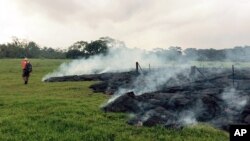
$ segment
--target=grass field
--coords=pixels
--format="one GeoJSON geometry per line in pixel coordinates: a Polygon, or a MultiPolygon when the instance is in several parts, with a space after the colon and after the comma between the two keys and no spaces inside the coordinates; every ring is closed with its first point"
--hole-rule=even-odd
{"type": "Polygon", "coordinates": [[[67,60],[31,60],[33,67],[33,71],[29,85],[24,85],[21,78],[20,60],[16,59],[0,59],[0,140],[6,141],[11,140],[23,141],[36,140],[47,140],[52,141],[56,140],[63,141],[72,141],[76,140],[89,141],[129,140],[134,141],[176,141],[225,141],[229,139],[228,133],[203,124],[187,127],[181,130],[166,129],[160,126],[151,128],[145,127],[136,127],[125,124],[129,117],[125,114],[113,113],[105,113],[100,110],[100,105],[104,103],[109,97],[100,93],[93,93],[88,87],[95,82],[76,82],[54,83],[45,83],[41,82],[41,78],[46,74],[59,66],[63,62],[67,60]]]}

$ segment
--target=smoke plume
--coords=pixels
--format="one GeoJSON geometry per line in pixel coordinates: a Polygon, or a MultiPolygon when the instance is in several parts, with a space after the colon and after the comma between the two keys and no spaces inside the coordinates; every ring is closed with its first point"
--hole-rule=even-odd
{"type": "Polygon", "coordinates": [[[87,58],[77,59],[72,61],[68,63],[64,63],[60,65],[58,69],[57,69],[53,72],[46,75],[42,78],[43,81],[51,77],[56,77],[72,75],[92,74],[96,74],[108,72],[118,72],[127,71],[133,69],[135,69],[135,62],[139,62],[141,67],[145,70],[149,68],[149,65],[156,67],[165,66],[170,64],[167,60],[166,62],[166,57],[160,56],[158,56],[155,52],[151,51],[148,51],[136,48],[118,47],[111,47],[106,55],[96,55],[86,59],[87,58]]]}
{"type": "Polygon", "coordinates": [[[139,62],[141,68],[138,73],[130,73],[125,75],[125,73],[115,73],[123,77],[112,74],[107,76],[115,78],[108,79],[105,85],[105,93],[108,88],[114,88],[113,95],[105,104],[100,107],[106,111],[119,112],[126,112],[131,113],[132,119],[128,122],[135,125],[143,125],[150,126],[158,124],[162,124],[168,127],[181,127],[186,125],[195,124],[198,122],[206,122],[224,129],[228,130],[229,124],[239,122],[246,118],[245,115],[241,114],[249,100],[248,91],[249,86],[242,83],[248,82],[246,75],[238,70],[235,73],[234,79],[239,85],[234,88],[231,84],[232,79],[231,74],[231,69],[225,68],[204,68],[200,69],[195,67],[191,67],[196,69],[196,73],[192,75],[190,68],[189,58],[185,58],[185,64],[179,55],[174,53],[169,56],[160,55],[153,51],[149,51],[133,48],[121,47],[111,47],[106,55],[99,55],[93,56],[87,59],[77,59],[70,62],[62,64],[58,69],[51,73],[46,75],[43,79],[44,80],[50,77],[90,74],[99,74],[107,72],[119,72],[128,71],[132,69],[135,70],[135,62],[139,62]],[[168,60],[167,58],[176,58],[172,61],[168,60]],[[111,87],[117,85],[119,87],[111,87]]]}

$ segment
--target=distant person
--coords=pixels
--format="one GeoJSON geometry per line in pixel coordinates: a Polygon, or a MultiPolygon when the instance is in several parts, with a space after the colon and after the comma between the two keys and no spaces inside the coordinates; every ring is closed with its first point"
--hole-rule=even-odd
{"type": "Polygon", "coordinates": [[[29,77],[31,72],[32,72],[32,65],[31,64],[26,57],[22,60],[22,62],[21,63],[23,72],[22,75],[24,82],[24,84],[28,84],[29,77]]]}

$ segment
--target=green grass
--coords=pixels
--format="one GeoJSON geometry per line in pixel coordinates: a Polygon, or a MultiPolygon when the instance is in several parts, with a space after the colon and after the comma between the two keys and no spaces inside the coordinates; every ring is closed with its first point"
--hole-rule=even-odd
{"type": "Polygon", "coordinates": [[[41,82],[42,77],[56,68],[63,62],[68,60],[31,60],[33,67],[33,72],[30,79],[30,82],[27,86],[22,83],[20,60],[16,59],[0,59],[0,140],[7,141],[17,140],[19,141],[40,140],[53,141],[51,140],[68,141],[74,140],[91,141],[127,140],[136,141],[163,141],[167,140],[172,141],[203,141],[221,141],[228,140],[230,136],[226,132],[219,130],[207,125],[199,125],[187,127],[181,130],[177,130],[167,129],[160,126],[150,128],[146,127],[135,127],[126,124],[128,117],[126,114],[118,113],[105,113],[100,110],[100,105],[107,101],[109,97],[100,93],[93,93],[88,87],[95,82],[76,82],[54,83],[45,83],[41,82]]]}

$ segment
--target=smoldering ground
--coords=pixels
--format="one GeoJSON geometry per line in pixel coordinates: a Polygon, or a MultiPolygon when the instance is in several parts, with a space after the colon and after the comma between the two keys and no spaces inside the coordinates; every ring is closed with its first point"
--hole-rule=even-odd
{"type": "Polygon", "coordinates": [[[169,80],[174,82],[170,85],[165,83],[153,92],[145,92],[138,95],[128,88],[127,92],[119,96],[115,95],[113,99],[109,100],[107,104],[102,107],[104,111],[115,112],[121,112],[134,113],[134,117],[127,122],[130,124],[137,125],[139,124],[147,126],[151,126],[159,124],[169,127],[180,128],[186,125],[193,124],[200,122],[204,122],[209,123],[216,127],[223,129],[228,130],[230,124],[249,124],[249,112],[250,108],[249,101],[249,79],[240,79],[242,74],[238,74],[239,79],[237,79],[238,86],[232,86],[232,82],[231,75],[225,72],[220,72],[222,73],[209,77],[205,80],[194,78],[196,80],[186,79],[187,75],[176,76],[169,80]]]}
{"type": "Polygon", "coordinates": [[[163,125],[167,127],[178,128],[191,124],[195,124],[199,122],[204,122],[209,123],[216,127],[228,130],[229,124],[242,123],[249,123],[250,112],[249,97],[250,78],[248,70],[239,69],[233,78],[231,69],[225,68],[209,68],[197,69],[194,74],[190,74],[190,66],[187,57],[185,61],[181,60],[176,60],[174,65],[166,65],[166,58],[162,56],[158,56],[154,53],[138,49],[131,49],[124,47],[120,48],[110,48],[108,54],[96,56],[86,59],[73,60],[72,62],[63,64],[54,72],[45,76],[43,79],[48,82],[61,81],[99,80],[103,81],[90,87],[95,91],[108,93],[113,95],[101,108],[106,112],[126,112],[134,115],[128,122],[129,124],[138,125],[151,126],[159,124],[163,125]],[[140,62],[142,70],[134,71],[136,61],[140,62]],[[151,63],[151,69],[147,66],[151,63]],[[232,84],[234,78],[235,84],[232,84]],[[152,64],[156,66],[155,68],[152,64]]]}
{"type": "MultiPolygon", "coordinates": [[[[238,72],[235,76],[235,86],[232,85],[232,78],[230,70],[218,71],[214,74],[207,75],[206,80],[199,74],[191,76],[187,68],[180,71],[176,71],[170,75],[163,75],[159,72],[171,72],[168,70],[163,71],[162,69],[138,74],[134,72],[118,73],[107,73],[99,74],[98,76],[103,82],[91,86],[92,89],[108,93],[112,93],[114,95],[101,108],[106,112],[124,112],[131,113],[134,115],[128,122],[129,124],[138,125],[151,126],[159,124],[173,128],[180,128],[184,126],[201,122],[211,123],[213,126],[227,130],[230,124],[243,123],[249,123],[249,113],[250,109],[249,100],[249,88],[250,76],[248,77],[243,73],[238,72]],[[113,87],[114,91],[108,91],[113,87]],[[154,85],[150,86],[151,82],[154,85]]],[[[61,80],[56,77],[48,81],[61,80]]],[[[92,78],[88,74],[82,78],[92,78]]],[[[65,80],[72,77],[64,78],[65,80]]],[[[75,75],[73,79],[77,79],[75,75]]],[[[206,74],[211,71],[210,69],[206,74]]]]}

